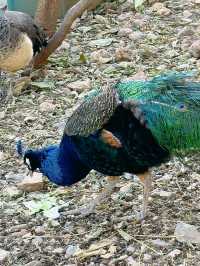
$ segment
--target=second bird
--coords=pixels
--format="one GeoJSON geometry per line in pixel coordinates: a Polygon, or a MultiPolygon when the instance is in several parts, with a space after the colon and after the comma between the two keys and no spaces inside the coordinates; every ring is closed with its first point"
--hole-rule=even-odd
{"type": "Polygon", "coordinates": [[[13,11],[8,11],[6,6],[0,9],[0,71],[16,72],[17,71],[24,68],[29,65],[34,55],[41,50],[41,48],[47,45],[47,40],[44,32],[34,21],[29,15],[21,12],[13,11]]]}

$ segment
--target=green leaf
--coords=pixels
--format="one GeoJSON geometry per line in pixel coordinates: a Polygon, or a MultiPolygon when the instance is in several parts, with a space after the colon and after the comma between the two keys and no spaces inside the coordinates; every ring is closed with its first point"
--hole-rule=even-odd
{"type": "Polygon", "coordinates": [[[111,38],[106,38],[104,39],[100,39],[94,40],[90,42],[89,43],[90,46],[92,47],[96,46],[101,47],[109,46],[113,41],[113,39],[111,38]]]}
{"type": "Polygon", "coordinates": [[[81,53],[79,59],[81,62],[82,63],[84,64],[87,63],[87,58],[85,54],[81,53]]]}
{"type": "Polygon", "coordinates": [[[41,81],[39,82],[31,82],[31,85],[38,88],[43,89],[50,89],[54,88],[54,82],[50,81],[41,81]]]}
{"type": "Polygon", "coordinates": [[[135,9],[136,9],[142,6],[143,4],[146,0],[135,0],[134,3],[135,1],[134,5],[135,3],[135,9]]]}
{"type": "Polygon", "coordinates": [[[37,213],[41,211],[47,212],[53,208],[53,207],[57,207],[56,200],[56,198],[54,197],[45,197],[39,201],[32,200],[30,201],[24,202],[24,206],[29,209],[29,212],[31,215],[37,213]]]}

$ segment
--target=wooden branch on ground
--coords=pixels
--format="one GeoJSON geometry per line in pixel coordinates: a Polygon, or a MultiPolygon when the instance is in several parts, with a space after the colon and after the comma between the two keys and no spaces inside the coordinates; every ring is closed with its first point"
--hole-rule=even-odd
{"type": "Polygon", "coordinates": [[[38,68],[45,64],[46,64],[48,57],[60,46],[67,35],[70,31],[72,23],[74,22],[76,18],[80,17],[86,9],[87,10],[91,8],[91,7],[94,8],[103,1],[101,0],[80,0],[80,1],[67,11],[63,21],[58,30],[51,38],[46,48],[42,49],[42,51],[35,57],[34,62],[34,68],[38,68]]]}

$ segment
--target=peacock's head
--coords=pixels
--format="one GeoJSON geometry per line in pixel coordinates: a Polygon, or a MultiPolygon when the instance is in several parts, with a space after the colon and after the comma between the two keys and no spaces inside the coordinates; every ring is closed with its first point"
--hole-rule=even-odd
{"type": "Polygon", "coordinates": [[[34,172],[35,170],[40,168],[41,166],[41,158],[42,152],[39,150],[32,150],[30,149],[25,151],[23,159],[24,159],[24,163],[28,168],[31,172],[34,172]]]}

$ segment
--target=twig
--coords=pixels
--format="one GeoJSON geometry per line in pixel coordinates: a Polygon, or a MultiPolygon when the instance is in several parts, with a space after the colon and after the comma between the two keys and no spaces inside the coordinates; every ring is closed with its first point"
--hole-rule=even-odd
{"type": "MultiPolygon", "coordinates": [[[[41,238],[56,238],[63,239],[68,237],[60,235],[37,235],[23,236],[9,235],[7,236],[0,236],[0,239],[12,238],[16,238],[17,240],[17,238],[26,239],[36,238],[40,237],[41,238]]],[[[132,237],[132,240],[141,244],[142,244],[144,243],[136,239],[136,237],[141,238],[141,237],[144,238],[152,239],[153,238],[157,238],[168,239],[177,238],[173,235],[168,236],[156,235],[134,235],[134,237],[132,237]]],[[[145,244],[144,244],[147,247],[151,249],[151,247],[150,247],[145,244]]],[[[153,251],[155,251],[154,248],[153,251]]]]}
{"type": "Polygon", "coordinates": [[[47,60],[48,57],[61,45],[63,41],[66,37],[69,32],[70,32],[72,23],[76,20],[75,19],[82,15],[84,11],[90,8],[94,8],[103,0],[81,0],[71,8],[68,11],[65,16],[63,21],[58,30],[52,37],[49,41],[47,47],[43,48],[40,53],[36,56],[33,63],[34,67],[34,68],[38,68],[45,64],[47,60]]]}

